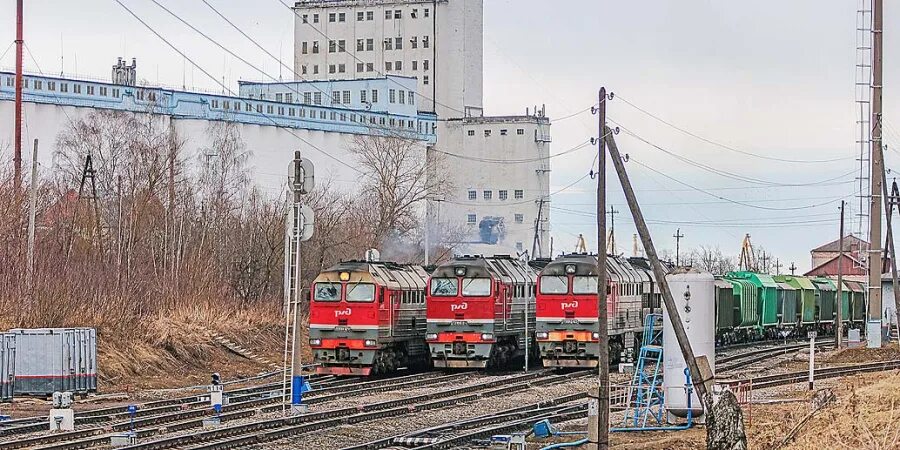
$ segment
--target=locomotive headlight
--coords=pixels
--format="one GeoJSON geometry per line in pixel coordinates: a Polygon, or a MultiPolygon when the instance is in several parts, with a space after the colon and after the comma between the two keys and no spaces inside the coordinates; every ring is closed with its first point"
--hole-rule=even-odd
{"type": "Polygon", "coordinates": [[[366,347],[376,347],[377,345],[376,341],[374,340],[366,340],[365,339],[364,344],[366,347]]]}
{"type": "Polygon", "coordinates": [[[565,266],[565,273],[568,274],[575,274],[576,272],[576,267],[574,264],[570,264],[565,266]]]}
{"type": "Polygon", "coordinates": [[[598,332],[593,332],[592,335],[592,339],[595,340],[599,340],[600,338],[600,333],[598,332]]]}
{"type": "Polygon", "coordinates": [[[430,341],[437,340],[438,336],[436,333],[427,333],[425,337],[426,340],[430,341]]]}
{"type": "Polygon", "coordinates": [[[549,337],[549,333],[547,332],[537,332],[536,334],[536,338],[539,339],[548,339],[549,337]]]}
{"type": "Polygon", "coordinates": [[[309,339],[309,342],[310,346],[320,346],[322,343],[321,339],[309,339]]]}
{"type": "Polygon", "coordinates": [[[454,272],[456,276],[460,277],[464,277],[466,273],[466,268],[464,267],[456,267],[454,272]]]}
{"type": "Polygon", "coordinates": [[[487,341],[495,339],[492,333],[482,333],[481,335],[481,339],[487,341]]]}

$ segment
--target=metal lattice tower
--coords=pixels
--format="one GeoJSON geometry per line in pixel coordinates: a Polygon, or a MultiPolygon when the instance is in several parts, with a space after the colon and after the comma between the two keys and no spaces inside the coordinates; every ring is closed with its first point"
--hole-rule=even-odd
{"type": "MultiPolygon", "coordinates": [[[[856,143],[859,153],[857,159],[859,166],[859,172],[857,178],[859,207],[856,215],[857,221],[856,234],[860,237],[868,236],[869,220],[869,206],[871,199],[870,185],[871,169],[871,97],[872,75],[872,0],[859,0],[856,21],[856,37],[855,98],[857,117],[856,123],[858,132],[856,143]]],[[[866,268],[867,255],[861,251],[857,256],[857,261],[861,262],[862,268],[866,268]]]]}

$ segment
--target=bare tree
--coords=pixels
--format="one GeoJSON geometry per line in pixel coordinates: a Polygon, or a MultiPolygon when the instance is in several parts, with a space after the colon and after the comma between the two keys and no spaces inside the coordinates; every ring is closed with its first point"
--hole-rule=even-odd
{"type": "Polygon", "coordinates": [[[725,255],[718,246],[713,247],[701,246],[697,249],[693,250],[690,254],[689,258],[693,260],[694,266],[717,275],[721,275],[736,270],[736,258],[731,256],[725,255]]]}

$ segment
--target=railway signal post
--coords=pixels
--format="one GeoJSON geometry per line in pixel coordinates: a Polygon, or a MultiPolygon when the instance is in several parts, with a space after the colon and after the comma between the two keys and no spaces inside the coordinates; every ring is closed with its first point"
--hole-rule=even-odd
{"type": "Polygon", "coordinates": [[[285,274],[287,292],[285,296],[292,308],[286,308],[288,318],[292,318],[292,334],[291,389],[291,414],[303,413],[306,407],[302,403],[302,395],[309,387],[302,374],[302,350],[301,321],[302,291],[300,243],[311,239],[314,228],[314,217],[312,209],[302,203],[302,196],[311,192],[314,187],[314,168],[311,161],[302,157],[298,150],[289,166],[289,185],[293,198],[287,213],[288,234],[287,239],[285,274]]]}

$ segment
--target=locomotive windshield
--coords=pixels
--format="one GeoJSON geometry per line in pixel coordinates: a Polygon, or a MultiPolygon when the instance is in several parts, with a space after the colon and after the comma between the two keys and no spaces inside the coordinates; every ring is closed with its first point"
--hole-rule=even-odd
{"type": "Polygon", "coordinates": [[[463,280],[462,293],[463,296],[489,296],[491,292],[491,278],[467,278],[463,280]]]}
{"type": "Polygon", "coordinates": [[[575,276],[573,279],[573,294],[598,294],[598,281],[597,277],[591,276],[575,276]]]}
{"type": "Polygon", "coordinates": [[[324,283],[320,282],[315,284],[314,297],[316,301],[329,302],[335,302],[340,300],[341,286],[339,283],[324,283]]]}
{"type": "Polygon", "coordinates": [[[455,278],[431,278],[431,294],[434,296],[456,296],[458,292],[458,280],[455,278]]]}
{"type": "Polygon", "coordinates": [[[349,302],[370,302],[375,300],[375,288],[374,284],[368,283],[358,283],[356,284],[351,284],[347,286],[346,300],[349,302]]]}
{"type": "Polygon", "coordinates": [[[541,277],[540,282],[540,290],[541,294],[564,294],[568,293],[568,280],[566,276],[554,276],[546,275],[541,277]]]}

